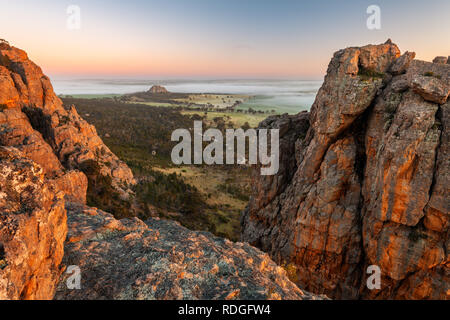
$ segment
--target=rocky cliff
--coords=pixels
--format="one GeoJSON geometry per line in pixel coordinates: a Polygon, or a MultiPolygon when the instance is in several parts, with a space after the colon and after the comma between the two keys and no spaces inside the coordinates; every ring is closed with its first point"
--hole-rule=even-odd
{"type": "Polygon", "coordinates": [[[58,190],[53,184],[46,182],[44,170],[32,161],[24,157],[17,149],[9,147],[0,147],[0,300],[7,299],[47,299],[52,297],[61,273],[59,268],[63,255],[63,246],[67,231],[66,214],[64,207],[64,193],[58,190]]]}
{"type": "Polygon", "coordinates": [[[63,107],[62,101],[55,95],[49,79],[42,72],[41,68],[32,62],[24,51],[11,46],[3,41],[0,45],[0,116],[0,145],[17,147],[29,158],[34,161],[42,167],[47,177],[53,179],[66,194],[73,199],[84,202],[86,197],[87,179],[79,170],[84,168],[86,163],[94,161],[98,164],[102,175],[111,177],[113,186],[122,196],[127,197],[130,193],[128,186],[134,182],[131,170],[110,151],[98,136],[94,127],[90,125],[79,116],[74,107],[67,110],[63,107]]]}
{"type": "Polygon", "coordinates": [[[276,176],[260,176],[255,171],[253,195],[242,219],[243,239],[269,253],[276,262],[294,265],[300,287],[315,293],[324,293],[333,298],[424,299],[448,299],[450,278],[449,243],[450,201],[449,197],[450,107],[448,100],[450,85],[450,66],[445,59],[436,59],[434,63],[414,60],[415,54],[411,52],[400,54],[398,47],[389,40],[385,44],[348,48],[335,53],[329,65],[325,79],[310,112],[292,116],[272,117],[262,123],[260,127],[280,129],[280,170],[276,176]],[[380,290],[369,290],[366,285],[367,266],[379,265],[382,275],[380,290]]]}
{"type": "Polygon", "coordinates": [[[100,173],[109,176],[115,189],[125,197],[129,195],[128,185],[133,184],[133,177],[130,169],[109,151],[98,136],[95,129],[82,119],[73,107],[68,110],[64,109],[61,101],[54,93],[49,79],[43,74],[41,69],[29,59],[25,52],[12,46],[5,42],[0,42],[0,146],[3,146],[1,156],[0,206],[1,210],[0,237],[1,259],[2,263],[0,293],[1,298],[47,299],[53,296],[60,273],[59,268],[63,253],[63,243],[67,232],[66,213],[64,206],[64,199],[85,203],[88,179],[80,170],[85,168],[89,160],[97,162],[100,173]]]}
{"type": "Polygon", "coordinates": [[[54,93],[49,80],[22,50],[12,47],[7,42],[0,42],[0,299],[52,299],[56,293],[58,299],[181,299],[195,298],[216,299],[314,299],[322,298],[302,291],[289,280],[285,270],[275,264],[268,255],[246,244],[235,243],[204,233],[190,231],[172,222],[150,220],[145,223],[138,219],[115,220],[112,215],[85,205],[88,180],[84,172],[89,176],[93,169],[112,183],[112,187],[125,199],[131,194],[129,188],[134,182],[132,171],[106,147],[96,133],[95,129],[79,116],[73,106],[67,111],[54,93]],[[79,266],[81,273],[81,290],[69,290],[66,284],[67,274],[63,272],[69,264],[79,266]]]}

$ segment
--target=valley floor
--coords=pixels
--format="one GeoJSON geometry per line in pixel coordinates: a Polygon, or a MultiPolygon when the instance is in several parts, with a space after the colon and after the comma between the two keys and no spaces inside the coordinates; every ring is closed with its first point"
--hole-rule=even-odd
{"type": "Polygon", "coordinates": [[[86,96],[88,98],[62,98],[66,107],[74,105],[81,116],[96,127],[98,133],[108,147],[131,168],[138,182],[133,203],[128,203],[117,201],[111,202],[103,189],[91,190],[88,194],[88,204],[113,213],[118,218],[134,215],[144,219],[156,216],[178,221],[183,225],[193,230],[205,230],[234,241],[240,239],[240,216],[248,202],[251,190],[250,179],[251,168],[246,166],[173,166],[170,157],[171,149],[176,144],[169,141],[172,131],[179,128],[189,128],[193,126],[193,121],[201,119],[204,125],[204,129],[212,127],[219,128],[245,128],[256,127],[268,114],[223,111],[181,110],[177,107],[156,106],[145,103],[124,102],[109,96],[102,97],[86,96]]]}

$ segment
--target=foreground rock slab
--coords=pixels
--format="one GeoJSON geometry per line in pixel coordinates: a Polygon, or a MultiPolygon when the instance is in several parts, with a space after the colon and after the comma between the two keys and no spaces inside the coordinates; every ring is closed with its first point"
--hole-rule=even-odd
{"type": "Polygon", "coordinates": [[[77,204],[67,204],[69,230],[63,263],[67,265],[77,265],[81,272],[81,290],[68,290],[66,283],[68,275],[63,275],[55,299],[244,299],[323,299],[323,297],[310,294],[299,289],[288,278],[284,269],[278,266],[264,253],[244,243],[234,243],[214,236],[208,233],[191,231],[173,222],[161,220],[150,220],[145,223],[138,219],[115,220],[109,213],[77,204]]]}

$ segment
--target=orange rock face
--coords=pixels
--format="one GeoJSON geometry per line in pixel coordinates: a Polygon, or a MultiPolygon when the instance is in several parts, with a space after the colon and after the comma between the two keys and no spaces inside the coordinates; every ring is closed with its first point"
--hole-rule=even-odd
{"type": "MultiPolygon", "coordinates": [[[[449,124],[450,118],[447,86],[450,82],[450,66],[442,63],[430,63],[414,60],[414,53],[407,52],[401,58],[399,49],[389,41],[383,45],[344,49],[337,52],[330,63],[324,83],[317,96],[310,115],[310,127],[297,134],[297,140],[288,147],[281,145],[280,154],[291,154],[290,159],[283,159],[295,169],[292,175],[281,169],[271,181],[287,181],[275,188],[266,177],[255,177],[254,195],[242,219],[243,239],[267,251],[278,263],[289,263],[295,266],[300,287],[315,293],[324,293],[333,298],[432,299],[448,299],[450,278],[449,265],[449,162],[449,124]],[[381,289],[370,290],[366,285],[367,266],[375,265],[381,268],[381,289]],[[277,193],[268,201],[259,201],[262,189],[268,194],[277,193]],[[295,156],[289,149],[295,145],[295,156]]],[[[295,134],[288,130],[287,135],[295,134]]]]}
{"type": "Polygon", "coordinates": [[[122,162],[106,147],[98,136],[96,130],[78,115],[74,107],[67,110],[63,107],[62,101],[55,95],[49,79],[42,72],[41,68],[32,62],[24,51],[10,46],[6,43],[0,43],[0,106],[3,106],[0,113],[0,145],[18,147],[26,156],[40,164],[49,178],[60,186],[71,198],[81,202],[85,201],[85,195],[87,187],[87,180],[78,170],[83,162],[87,160],[93,160],[98,161],[102,174],[111,176],[113,186],[126,198],[130,193],[128,186],[134,183],[133,175],[130,169],[122,162]],[[70,170],[66,178],[64,170],[70,170]]]}
{"type": "Polygon", "coordinates": [[[64,194],[55,189],[46,182],[44,173],[41,167],[32,161],[27,159],[15,148],[0,147],[0,206],[1,210],[0,219],[0,300],[9,299],[52,299],[56,289],[56,285],[61,273],[59,266],[63,257],[63,244],[67,233],[66,212],[64,208],[64,194]]]}

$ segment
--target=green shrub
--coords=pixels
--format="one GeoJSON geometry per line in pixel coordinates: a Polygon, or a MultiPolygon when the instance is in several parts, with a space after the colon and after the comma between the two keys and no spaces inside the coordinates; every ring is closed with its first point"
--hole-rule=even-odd
{"type": "Polygon", "coordinates": [[[438,79],[441,79],[441,75],[437,75],[430,71],[427,72],[426,73],[425,71],[424,76],[429,77],[434,77],[438,79]]]}
{"type": "Polygon", "coordinates": [[[358,77],[359,75],[362,80],[368,80],[373,79],[382,78],[384,77],[384,73],[380,73],[373,70],[368,69],[361,66],[360,65],[358,72],[358,77]]]}

